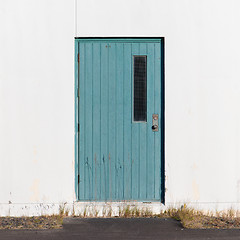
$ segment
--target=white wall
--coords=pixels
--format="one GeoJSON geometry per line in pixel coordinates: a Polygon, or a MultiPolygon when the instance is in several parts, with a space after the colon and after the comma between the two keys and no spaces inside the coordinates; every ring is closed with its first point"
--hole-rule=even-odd
{"type": "Polygon", "coordinates": [[[74,1],[64,0],[10,0],[0,0],[0,7],[0,210],[0,215],[40,214],[44,212],[43,204],[38,203],[44,203],[46,210],[56,208],[54,204],[61,204],[65,202],[72,202],[74,198],[73,172],[74,154],[74,49],[74,1]]]}
{"type": "Polygon", "coordinates": [[[155,36],[165,37],[165,49],[166,119],[166,200],[167,204],[185,202],[197,203],[205,208],[223,208],[231,206],[240,207],[236,204],[240,202],[240,71],[240,32],[239,28],[240,18],[240,0],[123,0],[119,1],[103,0],[99,1],[95,0],[82,1],[77,0],[77,36],[142,36],[146,37],[155,36]]]}
{"type": "Polygon", "coordinates": [[[223,208],[231,206],[239,207],[240,197],[240,106],[240,53],[239,14],[240,2],[236,0],[125,0],[118,1],[104,0],[99,1],[95,0],[34,0],[0,0],[0,215],[27,215],[58,212],[58,205],[66,202],[70,205],[75,200],[74,189],[74,36],[82,37],[99,36],[142,36],[146,37],[155,36],[165,37],[166,130],[166,204],[189,202],[198,204],[206,209],[223,208]]]}

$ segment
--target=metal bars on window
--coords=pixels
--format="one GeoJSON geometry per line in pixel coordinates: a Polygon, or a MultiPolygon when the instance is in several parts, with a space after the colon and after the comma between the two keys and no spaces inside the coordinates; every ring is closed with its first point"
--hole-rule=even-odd
{"type": "Polygon", "coordinates": [[[147,56],[143,56],[135,55],[134,57],[133,55],[134,65],[134,82],[133,86],[134,90],[133,112],[133,120],[136,122],[146,122],[147,120],[147,56]]]}

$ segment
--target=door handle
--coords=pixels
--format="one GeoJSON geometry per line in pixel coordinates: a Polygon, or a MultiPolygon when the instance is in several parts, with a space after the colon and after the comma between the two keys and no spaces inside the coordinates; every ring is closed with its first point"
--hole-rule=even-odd
{"type": "Polygon", "coordinates": [[[152,117],[152,131],[157,132],[159,127],[158,118],[158,114],[153,114],[152,117]]]}

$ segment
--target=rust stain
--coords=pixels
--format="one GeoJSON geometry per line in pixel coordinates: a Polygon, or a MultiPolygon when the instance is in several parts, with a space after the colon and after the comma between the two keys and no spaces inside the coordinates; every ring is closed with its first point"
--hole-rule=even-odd
{"type": "Polygon", "coordinates": [[[39,185],[40,181],[39,179],[35,179],[33,182],[32,186],[30,188],[30,192],[31,190],[32,194],[30,198],[31,201],[35,202],[39,201],[39,185]]]}
{"type": "Polygon", "coordinates": [[[103,169],[104,173],[103,171],[104,183],[104,196],[106,200],[106,188],[107,190],[106,183],[107,185],[106,176],[106,168],[105,161],[105,157],[103,154],[103,158],[104,168],[103,169]]]}
{"type": "Polygon", "coordinates": [[[195,180],[194,179],[192,183],[193,197],[195,201],[196,199],[196,201],[200,199],[199,188],[199,187],[195,180]]]}
{"type": "Polygon", "coordinates": [[[110,152],[108,156],[109,160],[109,196],[111,200],[112,196],[112,185],[111,182],[112,184],[111,177],[112,179],[111,174],[111,159],[110,152]]]}
{"type": "Polygon", "coordinates": [[[95,198],[96,200],[97,196],[97,191],[96,193],[97,185],[97,156],[95,152],[94,156],[95,168],[95,177],[94,175],[95,179],[94,177],[95,183],[94,192],[95,198]]]}
{"type": "Polygon", "coordinates": [[[91,167],[89,163],[89,159],[88,156],[86,161],[87,169],[87,175],[88,175],[87,177],[88,181],[89,191],[88,192],[90,198],[92,196],[90,194],[92,193],[91,184],[91,167]]]}
{"type": "Polygon", "coordinates": [[[192,166],[193,169],[196,170],[198,169],[198,167],[196,163],[195,162],[192,166]]]}

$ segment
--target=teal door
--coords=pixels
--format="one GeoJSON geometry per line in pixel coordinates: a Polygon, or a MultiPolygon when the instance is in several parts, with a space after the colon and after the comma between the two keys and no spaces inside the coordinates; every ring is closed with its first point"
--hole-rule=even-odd
{"type": "Polygon", "coordinates": [[[163,52],[162,39],[76,39],[76,51],[77,101],[77,114],[76,119],[78,127],[77,134],[77,172],[78,176],[77,193],[79,201],[117,201],[126,200],[149,201],[163,201],[164,196],[163,127],[163,52]]]}

